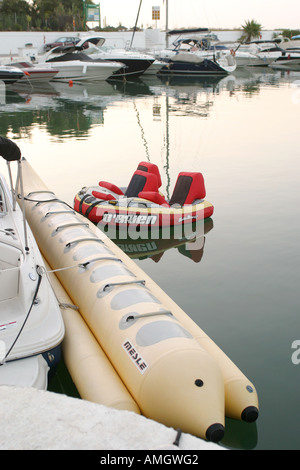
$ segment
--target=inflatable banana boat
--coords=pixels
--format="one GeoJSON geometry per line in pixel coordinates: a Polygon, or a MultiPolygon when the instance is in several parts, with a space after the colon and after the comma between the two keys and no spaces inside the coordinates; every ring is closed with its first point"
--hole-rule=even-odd
{"type": "MultiPolygon", "coordinates": [[[[255,387],[216,344],[119,248],[100,230],[58,198],[49,190],[27,162],[23,160],[23,183],[26,196],[25,201],[26,216],[43,254],[73,303],[77,306],[84,321],[95,338],[140,411],[146,417],[205,439],[217,442],[224,436],[225,416],[251,422],[258,418],[258,400],[255,387]]],[[[79,326],[76,334],[70,334],[73,344],[80,341],[81,334],[79,326]]],[[[90,376],[97,375],[97,363],[90,368],[90,376]]],[[[84,372],[81,379],[84,383],[84,372]]]]}
{"type": "Polygon", "coordinates": [[[100,181],[98,186],[84,187],[74,196],[74,209],[96,224],[100,223],[106,225],[140,227],[147,228],[151,227],[174,226],[188,224],[210,217],[213,213],[214,207],[210,202],[204,200],[206,193],[203,174],[195,172],[183,172],[179,173],[172,196],[169,201],[159,192],[162,182],[157,165],[147,162],[141,162],[134,173],[127,188],[123,190],[115,185],[105,181],[100,181]]]}

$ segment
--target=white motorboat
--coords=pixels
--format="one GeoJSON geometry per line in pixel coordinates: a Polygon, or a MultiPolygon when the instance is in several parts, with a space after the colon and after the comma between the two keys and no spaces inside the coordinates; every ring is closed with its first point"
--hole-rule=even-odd
{"type": "Polygon", "coordinates": [[[275,60],[283,54],[283,49],[274,41],[251,41],[253,42],[238,45],[234,50],[236,61],[238,67],[244,66],[249,67],[265,67],[271,64],[275,60]]]}
{"type": "Polygon", "coordinates": [[[2,81],[6,84],[14,83],[15,82],[19,80],[24,76],[24,72],[18,68],[13,66],[5,65],[0,65],[0,81],[2,81]]]}
{"type": "MultiPolygon", "coordinates": [[[[229,50],[223,46],[215,46],[215,42],[213,47],[212,44],[211,37],[206,34],[201,34],[199,35],[194,35],[184,36],[177,39],[171,44],[167,48],[156,51],[154,53],[155,58],[158,60],[168,61],[180,53],[194,52],[201,53],[202,56],[206,57],[210,56],[214,53],[216,49],[220,50],[221,49],[229,50]]],[[[169,34],[173,34],[172,30],[169,34]]]]}
{"type": "Polygon", "coordinates": [[[143,74],[153,64],[155,59],[153,56],[136,51],[116,48],[112,48],[104,46],[105,38],[97,36],[86,36],[76,46],[76,48],[81,49],[90,57],[94,60],[100,59],[121,62],[124,66],[119,70],[115,71],[110,78],[137,77],[143,74]]]}
{"type": "Polygon", "coordinates": [[[70,81],[97,81],[106,80],[115,72],[124,67],[122,63],[114,61],[104,60],[94,60],[77,48],[77,46],[59,46],[51,50],[40,59],[39,66],[52,66],[53,68],[58,70],[58,72],[53,78],[53,80],[70,81]]]}
{"type": "Polygon", "coordinates": [[[43,259],[20,205],[23,206],[22,186],[21,153],[17,145],[8,139],[0,136],[0,154],[7,162],[9,172],[10,188],[4,177],[0,174],[0,385],[13,385],[43,389],[47,388],[49,372],[54,370],[60,358],[60,345],[64,336],[64,325],[59,305],[47,277],[43,259]],[[18,168],[16,186],[21,187],[20,204],[17,203],[16,188],[13,187],[11,165],[13,161],[17,162],[18,168]]]}
{"type": "Polygon", "coordinates": [[[49,65],[41,67],[40,65],[24,61],[19,61],[21,62],[12,63],[13,66],[19,68],[23,73],[23,77],[20,78],[22,82],[26,81],[38,83],[36,82],[47,82],[53,79],[58,73],[58,69],[53,68],[49,65]]]}
{"type": "Polygon", "coordinates": [[[233,53],[227,48],[221,45],[216,44],[212,44],[209,37],[202,37],[197,36],[193,37],[186,37],[176,40],[170,47],[155,53],[156,59],[167,62],[158,72],[159,75],[193,75],[212,74],[214,75],[232,73],[236,68],[236,61],[233,53]]]}
{"type": "Polygon", "coordinates": [[[271,69],[279,70],[296,71],[300,71],[300,51],[298,52],[289,52],[288,50],[285,52],[279,57],[270,64],[271,69]]]}

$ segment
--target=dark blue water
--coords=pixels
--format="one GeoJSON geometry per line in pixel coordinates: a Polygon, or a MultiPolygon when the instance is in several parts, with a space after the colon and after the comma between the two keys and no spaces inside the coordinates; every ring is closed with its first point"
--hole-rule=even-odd
{"type": "Polygon", "coordinates": [[[212,222],[196,242],[183,243],[174,247],[150,244],[142,254],[130,243],[124,247],[144,270],[180,305],[241,369],[255,385],[259,393],[260,413],[258,421],[252,425],[227,420],[224,444],[231,448],[254,449],[300,449],[298,430],[300,419],[300,364],[292,360],[293,342],[300,339],[300,253],[299,249],[300,205],[299,177],[300,173],[299,128],[300,104],[300,76],[263,69],[239,72],[222,79],[199,79],[195,82],[163,82],[157,78],[145,78],[135,83],[107,83],[85,86],[51,85],[43,89],[22,89],[16,85],[7,89],[0,106],[0,134],[13,139],[18,143],[27,159],[46,183],[58,196],[71,204],[75,193],[83,186],[96,184],[100,180],[108,180],[122,187],[128,183],[139,161],[147,160],[159,165],[163,181],[162,190],[170,197],[179,171],[201,171],[205,178],[207,198],[215,207],[212,222]]]}

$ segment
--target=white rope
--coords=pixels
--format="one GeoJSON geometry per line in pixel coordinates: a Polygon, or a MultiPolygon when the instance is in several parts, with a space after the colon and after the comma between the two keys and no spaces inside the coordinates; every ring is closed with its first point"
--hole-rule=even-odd
{"type": "MultiPolygon", "coordinates": [[[[38,274],[42,275],[45,274],[50,286],[52,289],[54,295],[58,303],[60,308],[71,308],[75,310],[79,310],[79,307],[75,305],[67,303],[61,302],[58,297],[51,282],[49,275],[49,273],[51,273],[62,270],[63,269],[69,269],[67,268],[63,268],[55,270],[48,270],[48,272],[44,266],[39,266],[37,269],[38,274]]],[[[76,266],[71,266],[74,267],[78,267],[76,266]]]]}

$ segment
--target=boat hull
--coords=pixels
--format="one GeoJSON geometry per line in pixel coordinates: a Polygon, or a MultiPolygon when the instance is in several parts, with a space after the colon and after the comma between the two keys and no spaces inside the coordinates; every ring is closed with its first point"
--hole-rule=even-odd
{"type": "MultiPolygon", "coordinates": [[[[98,81],[107,80],[113,73],[121,68],[122,64],[114,62],[85,62],[78,60],[72,61],[52,61],[45,64],[49,67],[50,62],[53,68],[59,72],[53,77],[54,81],[58,80],[63,81],[67,81],[71,80],[76,81],[98,81]]],[[[38,64],[41,66],[43,64],[38,64]]]]}
{"type": "Polygon", "coordinates": [[[279,70],[300,71],[300,57],[296,58],[290,58],[288,56],[275,60],[277,61],[272,62],[270,66],[274,69],[279,70]]]}
{"type": "Polygon", "coordinates": [[[58,71],[50,68],[48,70],[44,69],[27,68],[29,69],[24,69],[27,73],[21,78],[21,82],[28,81],[28,79],[31,83],[32,81],[37,82],[47,82],[51,80],[57,75],[58,71]]]}
{"type": "Polygon", "coordinates": [[[2,67],[1,66],[0,73],[0,81],[2,81],[6,84],[11,84],[16,82],[24,77],[24,73],[20,70],[13,70],[15,71],[6,70],[2,67]]]}
{"type": "Polygon", "coordinates": [[[129,77],[136,78],[142,75],[150,66],[155,60],[141,59],[129,59],[125,57],[112,56],[109,60],[123,63],[124,67],[114,72],[109,78],[111,79],[116,78],[120,78],[129,77]]]}
{"type": "Polygon", "coordinates": [[[48,383],[48,376],[49,370],[48,363],[41,354],[34,356],[5,363],[1,366],[0,373],[0,385],[32,388],[36,388],[40,390],[46,390],[48,383]]]}
{"type": "MultiPolygon", "coordinates": [[[[102,200],[97,200],[94,196],[89,199],[84,199],[84,195],[78,193],[74,199],[74,209],[86,217],[94,223],[109,227],[136,227],[147,228],[189,225],[195,223],[212,216],[214,209],[213,205],[207,201],[202,201],[196,204],[192,204],[176,208],[159,206],[139,207],[122,206],[108,203],[102,200]]],[[[140,199],[135,199],[142,203],[147,206],[147,201],[140,199]]]]}
{"type": "Polygon", "coordinates": [[[228,74],[228,71],[219,66],[216,62],[208,59],[204,59],[201,63],[197,63],[183,62],[177,61],[175,62],[171,61],[166,65],[161,68],[158,72],[158,75],[170,75],[185,76],[212,75],[224,75],[228,74]]]}

